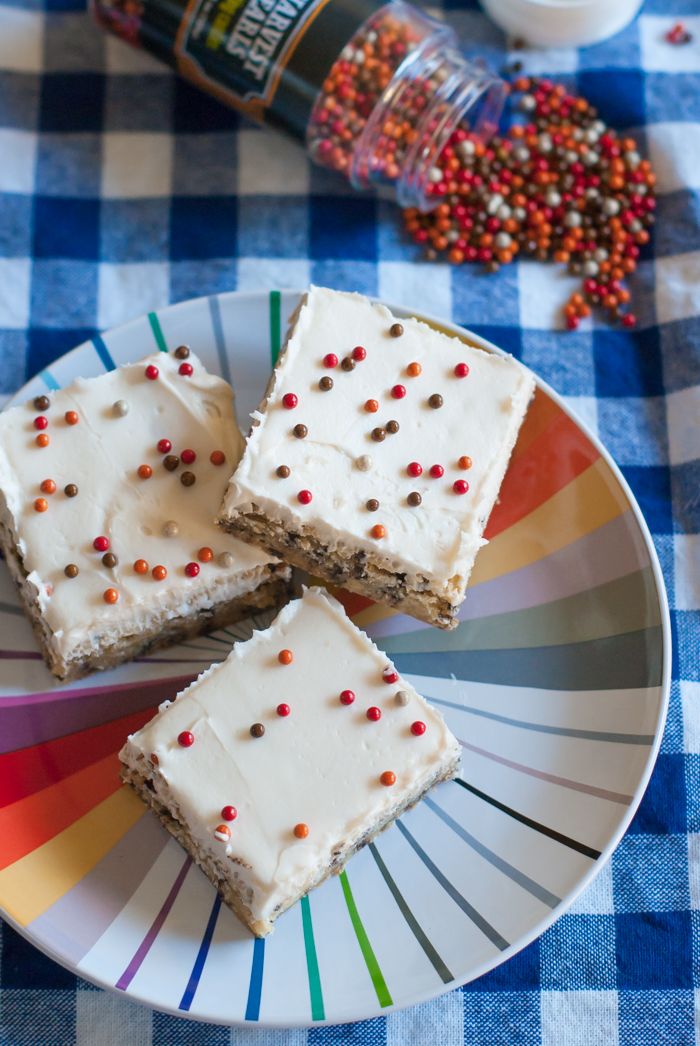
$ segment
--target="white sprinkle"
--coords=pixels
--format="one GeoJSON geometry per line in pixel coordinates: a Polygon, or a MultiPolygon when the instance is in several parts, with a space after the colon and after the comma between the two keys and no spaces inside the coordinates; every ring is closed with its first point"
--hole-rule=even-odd
{"type": "Polygon", "coordinates": [[[234,560],[233,554],[229,551],[225,551],[220,554],[218,558],[218,562],[222,567],[229,568],[233,566],[234,560]]]}
{"type": "Polygon", "coordinates": [[[581,225],[581,215],[576,211],[568,211],[564,218],[564,225],[568,228],[574,228],[581,225]]]}
{"type": "Polygon", "coordinates": [[[620,210],[620,205],[618,201],[613,198],[605,198],[602,204],[602,208],[606,216],[614,216],[618,214],[620,210]]]}
{"type": "Polygon", "coordinates": [[[359,471],[366,472],[370,470],[372,466],[372,459],[367,455],[362,455],[356,459],[355,464],[359,471]]]}
{"type": "Polygon", "coordinates": [[[162,533],[164,537],[172,537],[176,536],[179,532],[179,527],[176,521],[170,520],[165,522],[162,529],[162,533]]]}
{"type": "Polygon", "coordinates": [[[126,400],[121,399],[114,402],[113,407],[113,411],[116,416],[122,417],[127,415],[129,411],[129,405],[126,400]]]}
{"type": "Polygon", "coordinates": [[[403,707],[407,705],[409,701],[409,694],[404,690],[398,690],[395,695],[395,703],[399,706],[403,707]]]}
{"type": "Polygon", "coordinates": [[[428,173],[428,178],[431,183],[436,184],[443,180],[443,172],[440,168],[435,166],[430,169],[428,173]]]}

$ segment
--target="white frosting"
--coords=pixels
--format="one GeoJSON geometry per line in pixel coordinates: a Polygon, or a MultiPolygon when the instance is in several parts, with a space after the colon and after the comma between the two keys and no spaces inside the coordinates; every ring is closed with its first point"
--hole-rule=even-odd
{"type": "Polygon", "coordinates": [[[188,614],[251,590],[271,558],[225,534],[213,522],[231,471],[240,457],[244,442],[236,425],[231,388],[225,381],[207,373],[193,353],[187,361],[195,369],[191,378],[178,374],[180,361],[169,354],[157,353],[141,361],[49,394],[50,408],[39,412],[31,402],[0,415],[0,488],[7,504],[7,524],[14,534],[56,648],[67,658],[77,651],[98,650],[103,643],[181,614],[188,614]],[[171,439],[173,455],[188,447],[197,453],[196,461],[169,473],[156,446],[161,437],[171,439]],[[210,563],[201,563],[198,578],[185,577],[184,565],[195,560],[201,546],[210,546],[216,556],[210,563]],[[102,553],[93,550],[93,539],[104,534],[119,562],[113,570],[102,565],[102,553]],[[49,447],[37,447],[34,420],[41,413],[48,418],[49,447]],[[107,587],[118,589],[119,602],[108,606],[102,596],[107,587]],[[196,474],[196,484],[186,489],[179,479],[185,469],[196,474]],[[223,450],[227,460],[218,468],[209,461],[212,450],[223,450]],[[149,569],[164,565],[169,573],[164,582],[154,580],[149,569]],[[56,482],[55,494],[41,494],[40,485],[48,477],[56,482]],[[148,561],[149,572],[142,576],[132,569],[137,558],[148,561]],[[178,526],[177,536],[163,537],[164,523],[173,520],[178,526]],[[141,463],[152,466],[152,478],[143,480],[136,472],[141,463]],[[233,564],[225,568],[216,557],[225,550],[233,554],[233,564]],[[121,417],[112,407],[116,400],[126,400],[129,412],[121,417]],[[158,380],[147,380],[144,371],[149,363],[159,368],[158,380]],[[42,496],[48,502],[48,511],[36,512],[33,501],[42,496]],[[78,577],[66,578],[63,568],[71,563],[79,567],[78,577]],[[78,486],[78,496],[66,497],[63,488],[72,482],[78,486]],[[79,423],[67,425],[63,414],[76,410],[79,423]]]}
{"type": "Polygon", "coordinates": [[[251,908],[254,919],[267,919],[328,865],[335,848],[355,839],[433,777],[440,766],[458,757],[459,746],[440,716],[403,680],[389,684],[382,677],[388,660],[346,616],[343,608],[322,589],[311,589],[282,610],[270,628],[235,646],[225,661],[207,671],[132,738],[124,754],[130,763],[129,747],[158,758],[158,768],[188,830],[202,849],[239,862],[240,883],[252,892],[251,908]],[[228,844],[214,838],[223,807],[231,804],[238,809],[228,844]],[[179,747],[177,737],[182,730],[190,730],[196,739],[190,748],[179,747]],[[378,780],[386,769],[396,773],[396,783],[388,788],[378,780]],[[343,689],[355,691],[355,703],[345,706],[338,699],[343,689]],[[413,736],[409,726],[418,719],[428,726],[423,736],[413,736]],[[383,712],[379,722],[368,721],[365,711],[373,705],[383,712]],[[310,827],[306,839],[297,839],[292,832],[299,822],[310,827]],[[279,664],[278,652],[291,649],[294,661],[289,665],[279,664]],[[266,731],[262,738],[251,737],[250,726],[262,722],[266,731]],[[279,702],[288,703],[292,712],[284,719],[275,713],[279,702]],[[401,707],[394,698],[400,688],[408,693],[407,705],[401,707]]]}
{"type": "Polygon", "coordinates": [[[517,361],[477,349],[413,319],[401,319],[404,335],[392,338],[388,330],[395,321],[389,310],[359,295],[312,287],[276,372],[265,415],[255,414],[245,454],[228,490],[222,515],[246,511],[253,505],[290,526],[309,525],[324,539],[385,556],[390,569],[430,578],[432,587],[452,598],[463,591],[514,442],[534,388],[532,376],[517,361]],[[341,360],[360,344],[368,355],[349,372],[324,367],[323,357],[331,351],[341,360]],[[399,422],[400,431],[376,443],[371,437],[372,428],[385,427],[390,418],[399,422]],[[411,478],[405,469],[414,460],[423,466],[421,478],[411,478]],[[455,479],[469,481],[469,492],[463,496],[452,491],[455,479]],[[374,524],[384,524],[387,537],[377,541],[369,534],[374,524]],[[291,433],[297,422],[308,426],[308,437],[299,440],[291,433]],[[298,396],[298,405],[289,411],[281,400],[290,391],[298,396]],[[415,490],[423,497],[420,507],[408,507],[406,497],[415,490]],[[469,376],[457,379],[453,370],[460,361],[469,365],[469,376]],[[433,410],[426,401],[435,392],[443,397],[443,407],[433,410]],[[311,490],[313,502],[302,506],[296,497],[300,490],[311,490]],[[335,384],[329,392],[319,390],[319,378],[329,375],[335,384]],[[399,383],[407,389],[404,399],[392,398],[391,388],[399,383]],[[472,458],[473,466],[465,472],[456,464],[463,454],[472,458]],[[408,364],[418,362],[423,371],[417,378],[407,375],[408,364]],[[276,468],[283,463],[292,469],[288,479],[277,478],[276,468]],[[431,478],[429,468],[436,463],[444,466],[443,478],[431,478]],[[379,411],[368,414],[364,405],[369,398],[379,402],[379,411]],[[365,470],[356,463],[363,454],[371,457],[372,466],[365,470]],[[366,502],[373,498],[380,502],[378,511],[367,511],[366,502]]]}

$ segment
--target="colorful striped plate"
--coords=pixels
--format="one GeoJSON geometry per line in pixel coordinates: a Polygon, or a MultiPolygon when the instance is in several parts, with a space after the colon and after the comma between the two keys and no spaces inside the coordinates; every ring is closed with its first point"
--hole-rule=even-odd
{"type": "MultiPolygon", "coordinates": [[[[8,920],[41,949],[82,976],[168,1012],[214,1022],[288,1026],[369,1018],[429,998],[491,970],[536,937],[564,911],[607,861],[641,800],[660,742],[668,697],[670,656],[668,611],[659,565],[641,513],[613,461],[541,383],[519,439],[456,630],[447,634],[348,595],[346,607],[423,694],[439,706],[464,748],[462,775],[436,791],[351,861],[348,868],[287,912],[268,941],[255,940],[220,903],[205,877],[118,779],[116,753],[126,735],[147,721],[157,704],[218,658],[246,629],[226,630],[70,685],[58,686],[45,668],[5,570],[0,571],[0,904],[8,920]]],[[[298,294],[277,291],[197,299],[151,314],[76,349],[25,386],[19,400],[185,341],[236,387],[240,419],[256,406],[298,294]]],[[[484,342],[459,328],[435,324],[478,345],[484,342]]]]}

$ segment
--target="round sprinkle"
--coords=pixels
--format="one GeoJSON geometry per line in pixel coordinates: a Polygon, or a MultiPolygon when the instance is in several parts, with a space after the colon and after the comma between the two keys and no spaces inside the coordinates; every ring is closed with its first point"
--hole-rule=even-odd
{"type": "Polygon", "coordinates": [[[34,427],[38,430],[45,430],[48,426],[48,419],[43,415],[38,415],[34,420],[34,427]]]}
{"type": "Polygon", "coordinates": [[[285,394],[282,398],[282,403],[285,409],[291,410],[297,407],[298,403],[298,398],[296,394],[290,392],[285,394]]]}
{"type": "Polygon", "coordinates": [[[211,562],[214,556],[213,550],[207,546],[202,546],[198,551],[198,560],[203,563],[211,562]]]}
{"type": "Polygon", "coordinates": [[[312,500],[313,496],[311,491],[305,489],[298,492],[297,499],[300,503],[304,505],[308,505],[312,500]]]}
{"type": "Polygon", "coordinates": [[[379,507],[379,501],[373,498],[366,501],[366,509],[371,512],[377,511],[379,507]]]}
{"type": "Polygon", "coordinates": [[[44,395],[40,395],[35,397],[33,401],[34,408],[39,411],[45,411],[49,409],[50,405],[50,400],[48,396],[44,395]]]}
{"type": "Polygon", "coordinates": [[[78,576],[79,572],[79,569],[77,565],[72,563],[68,563],[64,569],[64,573],[66,577],[72,579],[78,576]]]}
{"type": "Polygon", "coordinates": [[[418,507],[422,502],[422,498],[420,493],[414,491],[409,493],[407,497],[407,504],[412,507],[418,507]]]}
{"type": "Polygon", "coordinates": [[[341,691],[339,696],[339,700],[342,705],[348,706],[354,703],[356,695],[351,689],[346,689],[341,691]]]}
{"type": "Polygon", "coordinates": [[[288,649],[282,649],[278,654],[278,660],[280,664],[285,665],[290,665],[293,661],[293,652],[288,649]]]}
{"type": "Polygon", "coordinates": [[[411,362],[406,369],[407,375],[411,377],[417,377],[421,375],[422,371],[422,366],[417,362],[411,362]]]}
{"type": "Polygon", "coordinates": [[[381,442],[385,440],[386,434],[385,430],[381,427],[377,427],[372,430],[371,435],[372,440],[376,442],[381,442]]]}
{"type": "Polygon", "coordinates": [[[185,730],[180,733],[177,738],[178,744],[182,747],[186,748],[191,747],[194,743],[195,739],[194,734],[190,731],[185,730]]]}
{"type": "Polygon", "coordinates": [[[190,354],[190,350],[188,346],[183,344],[174,350],[174,356],[178,359],[183,360],[189,358],[190,354]]]}
{"type": "Polygon", "coordinates": [[[436,409],[440,409],[443,405],[443,397],[439,394],[435,393],[430,396],[428,400],[428,404],[431,408],[436,409]]]}
{"type": "Polygon", "coordinates": [[[109,538],[103,535],[100,535],[95,538],[93,542],[93,547],[96,551],[101,552],[105,552],[109,550],[110,546],[110,542],[109,538]]]}
{"type": "Polygon", "coordinates": [[[401,384],[397,384],[392,387],[391,392],[392,397],[396,399],[401,399],[405,397],[406,393],[406,388],[401,384]]]}
{"type": "Polygon", "coordinates": [[[370,470],[372,466],[372,459],[367,455],[363,455],[358,457],[355,461],[355,466],[359,471],[366,472],[370,470]]]}
{"type": "Polygon", "coordinates": [[[181,484],[186,487],[190,487],[194,485],[196,481],[196,477],[195,474],[189,471],[186,471],[181,474],[180,479],[181,484]]]}
{"type": "Polygon", "coordinates": [[[329,369],[335,368],[338,364],[338,358],[336,354],[332,353],[327,353],[323,358],[323,366],[329,369]]]}
{"type": "Polygon", "coordinates": [[[222,808],[221,813],[221,817],[226,821],[232,821],[236,819],[237,815],[237,810],[235,806],[231,805],[227,805],[222,808]]]}
{"type": "Polygon", "coordinates": [[[454,373],[457,378],[466,378],[469,373],[469,367],[466,363],[462,362],[456,365],[454,369],[454,373]]]}
{"type": "Polygon", "coordinates": [[[112,569],[117,566],[118,562],[118,558],[115,554],[111,552],[106,552],[102,557],[101,563],[108,569],[112,569]]]}
{"type": "Polygon", "coordinates": [[[255,738],[260,738],[264,735],[265,731],[265,726],[261,723],[255,723],[251,725],[249,733],[255,738]]]}
{"type": "Polygon", "coordinates": [[[48,501],[44,498],[37,498],[34,502],[34,508],[36,512],[42,513],[48,510],[48,501]]]}
{"type": "Polygon", "coordinates": [[[422,466],[418,462],[414,461],[409,463],[406,470],[409,475],[414,478],[418,477],[422,474],[423,470],[422,466]]]}
{"type": "Polygon", "coordinates": [[[400,427],[398,421],[391,419],[386,424],[386,429],[387,433],[392,434],[396,434],[399,430],[400,427]]]}
{"type": "Polygon", "coordinates": [[[228,551],[224,551],[218,556],[218,561],[221,566],[225,568],[229,568],[233,566],[234,562],[234,558],[232,553],[228,551]]]}
{"type": "Polygon", "coordinates": [[[469,489],[469,483],[465,480],[456,480],[453,484],[453,491],[459,495],[463,495],[467,493],[469,489]]]}
{"type": "Polygon", "coordinates": [[[179,532],[179,526],[177,522],[173,520],[167,520],[162,527],[162,532],[163,536],[168,538],[177,536],[179,532]]]}
{"type": "Polygon", "coordinates": [[[149,380],[156,380],[159,375],[159,370],[156,366],[151,364],[145,368],[145,377],[149,380]]]}
{"type": "Polygon", "coordinates": [[[151,753],[149,757],[149,759],[152,764],[153,765],[157,767],[159,765],[159,761],[158,757],[155,753],[151,753]]]}
{"type": "Polygon", "coordinates": [[[194,463],[197,456],[195,451],[191,448],[183,449],[180,456],[183,464],[190,465],[194,463]]]}
{"type": "Polygon", "coordinates": [[[226,460],[226,456],[224,452],[220,450],[213,450],[210,455],[210,462],[215,466],[220,466],[224,464],[226,460]]]}
{"type": "Polygon", "coordinates": [[[348,372],[354,370],[356,365],[354,360],[350,357],[346,355],[341,362],[341,370],[348,372]]]}
{"type": "Polygon", "coordinates": [[[387,770],[382,773],[380,777],[380,781],[382,785],[389,787],[394,785],[396,781],[396,775],[393,771],[387,770]]]}
{"type": "Polygon", "coordinates": [[[51,495],[56,492],[56,482],[52,479],[46,479],[40,484],[40,489],[43,493],[51,495]]]}
{"type": "Polygon", "coordinates": [[[458,467],[463,470],[467,470],[471,468],[473,463],[471,457],[467,455],[462,455],[458,460],[458,467]]]}
{"type": "Polygon", "coordinates": [[[330,391],[333,387],[333,379],[326,375],[320,378],[319,383],[319,389],[322,391],[330,391]]]}
{"type": "Polygon", "coordinates": [[[39,433],[35,439],[36,445],[41,448],[44,448],[48,446],[50,442],[50,437],[45,433],[39,433]]]}
{"type": "Polygon", "coordinates": [[[308,837],[309,833],[309,826],[304,823],[299,823],[295,825],[293,830],[295,837],[299,839],[304,839],[308,837]]]}
{"type": "Polygon", "coordinates": [[[388,666],[383,670],[382,677],[385,683],[390,684],[397,682],[399,677],[397,671],[392,666],[388,666]]]}
{"type": "Polygon", "coordinates": [[[279,465],[276,470],[276,475],[280,478],[288,478],[291,473],[291,469],[286,465],[279,465]]]}
{"type": "Polygon", "coordinates": [[[114,588],[107,588],[103,594],[103,599],[105,603],[110,604],[116,604],[119,598],[119,592],[114,588]]]}
{"type": "Polygon", "coordinates": [[[138,559],[134,562],[133,567],[134,571],[139,574],[145,574],[148,572],[149,566],[146,560],[142,559],[138,559]]]}
{"type": "Polygon", "coordinates": [[[378,540],[383,539],[386,535],[386,528],[380,524],[375,524],[371,529],[370,533],[373,538],[378,540]]]}
{"type": "Polygon", "coordinates": [[[172,447],[172,443],[168,438],[163,438],[158,441],[157,445],[157,449],[160,454],[167,454],[171,451],[172,447]]]}
{"type": "Polygon", "coordinates": [[[373,722],[379,721],[381,717],[381,711],[378,707],[374,706],[370,706],[366,711],[366,715],[367,719],[373,722]]]}
{"type": "Polygon", "coordinates": [[[189,362],[184,362],[179,365],[178,372],[181,376],[192,376],[193,372],[193,367],[189,362]]]}
{"type": "Polygon", "coordinates": [[[66,424],[73,426],[79,423],[79,414],[75,411],[71,410],[65,412],[64,417],[66,424]]]}
{"type": "Polygon", "coordinates": [[[431,477],[436,478],[441,478],[444,474],[444,467],[439,464],[435,464],[431,466],[429,471],[431,477]]]}
{"type": "Polygon", "coordinates": [[[290,706],[286,703],[280,703],[276,708],[276,712],[279,717],[286,717],[290,715],[291,710],[290,706]]]}
{"type": "Polygon", "coordinates": [[[397,323],[392,324],[389,330],[389,335],[395,338],[401,337],[404,333],[404,329],[401,323],[395,322],[397,323]]]}
{"type": "Polygon", "coordinates": [[[404,690],[398,690],[395,695],[394,700],[397,706],[404,707],[408,704],[409,700],[409,694],[404,690]]]}
{"type": "Polygon", "coordinates": [[[64,493],[67,497],[71,498],[77,496],[78,492],[78,488],[76,484],[72,483],[68,483],[64,489],[64,493]]]}
{"type": "Polygon", "coordinates": [[[152,570],[152,576],[154,580],[158,581],[162,581],[166,579],[167,575],[167,568],[163,565],[156,565],[152,570]]]}
{"type": "Polygon", "coordinates": [[[151,478],[153,471],[151,466],[147,464],[141,464],[138,468],[137,472],[139,477],[143,480],[151,478]]]}
{"type": "Polygon", "coordinates": [[[352,352],[352,358],[356,361],[360,362],[365,360],[367,355],[365,348],[361,346],[356,346],[352,352]]]}
{"type": "Polygon", "coordinates": [[[169,471],[175,471],[178,467],[180,463],[180,458],[176,455],[169,454],[164,458],[163,462],[163,466],[169,471]]]}
{"type": "Polygon", "coordinates": [[[195,562],[190,562],[185,565],[184,570],[185,575],[190,578],[196,578],[200,572],[200,566],[195,562]]]}
{"type": "Polygon", "coordinates": [[[213,834],[215,839],[223,843],[227,843],[230,840],[231,832],[227,825],[222,823],[217,826],[213,834]]]}
{"type": "Polygon", "coordinates": [[[112,410],[115,416],[120,417],[126,416],[129,412],[129,405],[127,401],[121,399],[114,402],[112,406],[112,410]]]}
{"type": "Polygon", "coordinates": [[[294,426],[293,433],[296,438],[302,439],[306,437],[308,433],[308,429],[306,425],[300,423],[294,426]]]}
{"type": "Polygon", "coordinates": [[[379,409],[379,402],[375,399],[369,399],[365,402],[364,407],[365,411],[371,413],[376,413],[379,409]]]}
{"type": "Polygon", "coordinates": [[[419,736],[423,735],[426,731],[426,724],[421,721],[416,721],[411,724],[410,731],[415,736],[419,736]]]}

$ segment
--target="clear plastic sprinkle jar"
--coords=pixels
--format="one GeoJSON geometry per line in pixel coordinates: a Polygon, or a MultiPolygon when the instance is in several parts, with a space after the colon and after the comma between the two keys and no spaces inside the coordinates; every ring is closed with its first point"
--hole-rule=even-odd
{"type": "Polygon", "coordinates": [[[460,53],[456,36],[449,27],[401,0],[385,4],[370,0],[92,0],[92,12],[98,24],[163,59],[196,85],[258,122],[276,126],[302,141],[314,162],[341,174],[357,189],[374,189],[395,199],[400,205],[429,209],[446,191],[444,172],[436,162],[456,129],[485,141],[495,131],[506,94],[506,84],[479,63],[471,63],[460,53]]]}

